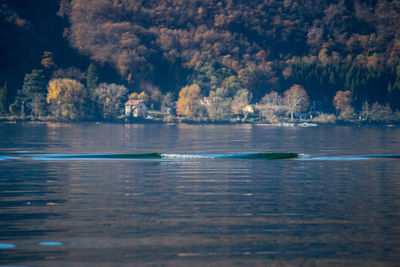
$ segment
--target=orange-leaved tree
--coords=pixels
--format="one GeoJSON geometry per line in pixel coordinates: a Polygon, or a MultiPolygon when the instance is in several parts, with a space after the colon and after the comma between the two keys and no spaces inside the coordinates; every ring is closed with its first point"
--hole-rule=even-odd
{"type": "Polygon", "coordinates": [[[343,115],[347,113],[351,113],[353,110],[352,105],[351,107],[352,97],[352,93],[349,91],[340,91],[342,90],[338,91],[337,92],[333,100],[333,103],[335,107],[339,112],[340,110],[340,114],[343,115]]]}
{"type": "Polygon", "coordinates": [[[177,102],[177,114],[182,115],[190,117],[194,117],[196,114],[198,109],[200,98],[200,92],[201,90],[198,84],[191,84],[193,85],[183,87],[180,91],[179,94],[179,98],[177,102]]]}

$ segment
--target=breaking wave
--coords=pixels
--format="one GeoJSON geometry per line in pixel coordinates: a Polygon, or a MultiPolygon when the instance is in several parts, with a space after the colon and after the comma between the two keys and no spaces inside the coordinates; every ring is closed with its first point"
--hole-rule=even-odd
{"type": "Polygon", "coordinates": [[[190,154],[168,153],[132,153],[124,154],[120,153],[114,154],[33,154],[17,155],[20,157],[10,156],[6,156],[0,155],[0,160],[26,159],[41,160],[107,160],[152,159],[231,159],[256,159],[275,160],[292,159],[312,161],[337,161],[348,160],[352,161],[356,160],[381,159],[400,159],[400,154],[376,155],[356,155],[334,156],[313,156],[308,154],[285,152],[282,153],[276,152],[271,153],[249,153],[227,154],[190,154]]]}
{"type": "Polygon", "coordinates": [[[226,154],[184,154],[162,153],[138,153],[136,154],[52,154],[36,155],[32,157],[33,159],[50,160],[77,159],[86,159],[90,160],[99,159],[165,159],[221,159],[223,158],[228,159],[270,159],[270,160],[298,158],[300,154],[294,153],[254,153],[232,154],[224,155],[226,154]]]}

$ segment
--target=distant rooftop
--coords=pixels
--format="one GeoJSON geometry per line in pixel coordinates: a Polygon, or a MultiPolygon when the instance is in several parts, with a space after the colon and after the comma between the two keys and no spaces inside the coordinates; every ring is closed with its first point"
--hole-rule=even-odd
{"type": "Polygon", "coordinates": [[[140,103],[144,103],[144,100],[133,99],[129,99],[124,105],[126,106],[130,105],[132,106],[136,106],[140,104],[140,103]]]}

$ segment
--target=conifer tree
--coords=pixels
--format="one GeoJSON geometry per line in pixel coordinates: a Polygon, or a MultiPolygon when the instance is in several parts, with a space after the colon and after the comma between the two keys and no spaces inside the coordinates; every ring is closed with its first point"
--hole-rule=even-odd
{"type": "Polygon", "coordinates": [[[8,113],[8,103],[9,101],[7,81],[6,81],[3,87],[1,88],[0,93],[0,113],[4,113],[2,114],[8,113]]]}
{"type": "MultiPolygon", "coordinates": [[[[38,99],[42,99],[41,100],[40,106],[44,107],[45,103],[44,101],[46,93],[47,93],[46,88],[46,80],[42,69],[33,69],[32,72],[25,75],[22,89],[18,91],[17,102],[21,109],[21,115],[23,116],[26,114],[32,114],[33,105],[35,106],[35,110],[33,115],[43,115],[37,113],[38,99]]],[[[40,110],[44,111],[44,108],[40,108],[40,110]]]]}
{"type": "Polygon", "coordinates": [[[86,81],[86,85],[90,95],[92,96],[95,89],[98,87],[99,83],[98,69],[94,63],[91,63],[88,68],[87,70],[86,81]]]}

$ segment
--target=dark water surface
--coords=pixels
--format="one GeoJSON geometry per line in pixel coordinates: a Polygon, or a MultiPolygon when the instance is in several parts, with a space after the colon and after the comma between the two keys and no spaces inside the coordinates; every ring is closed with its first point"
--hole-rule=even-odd
{"type": "Polygon", "coordinates": [[[400,158],[360,157],[366,155],[400,155],[400,129],[387,127],[341,127],[285,128],[251,125],[173,125],[69,124],[54,123],[42,124],[19,123],[15,124],[1,123],[0,128],[0,265],[49,266],[126,266],[134,265],[205,266],[289,266],[395,266],[400,264],[400,158]],[[300,153],[300,158],[270,160],[265,159],[196,157],[192,155],[233,155],[247,153],[273,153],[289,152],[300,153]],[[140,153],[163,153],[174,156],[155,158],[52,158],[47,155],[94,155],[135,154],[140,153]]]}

